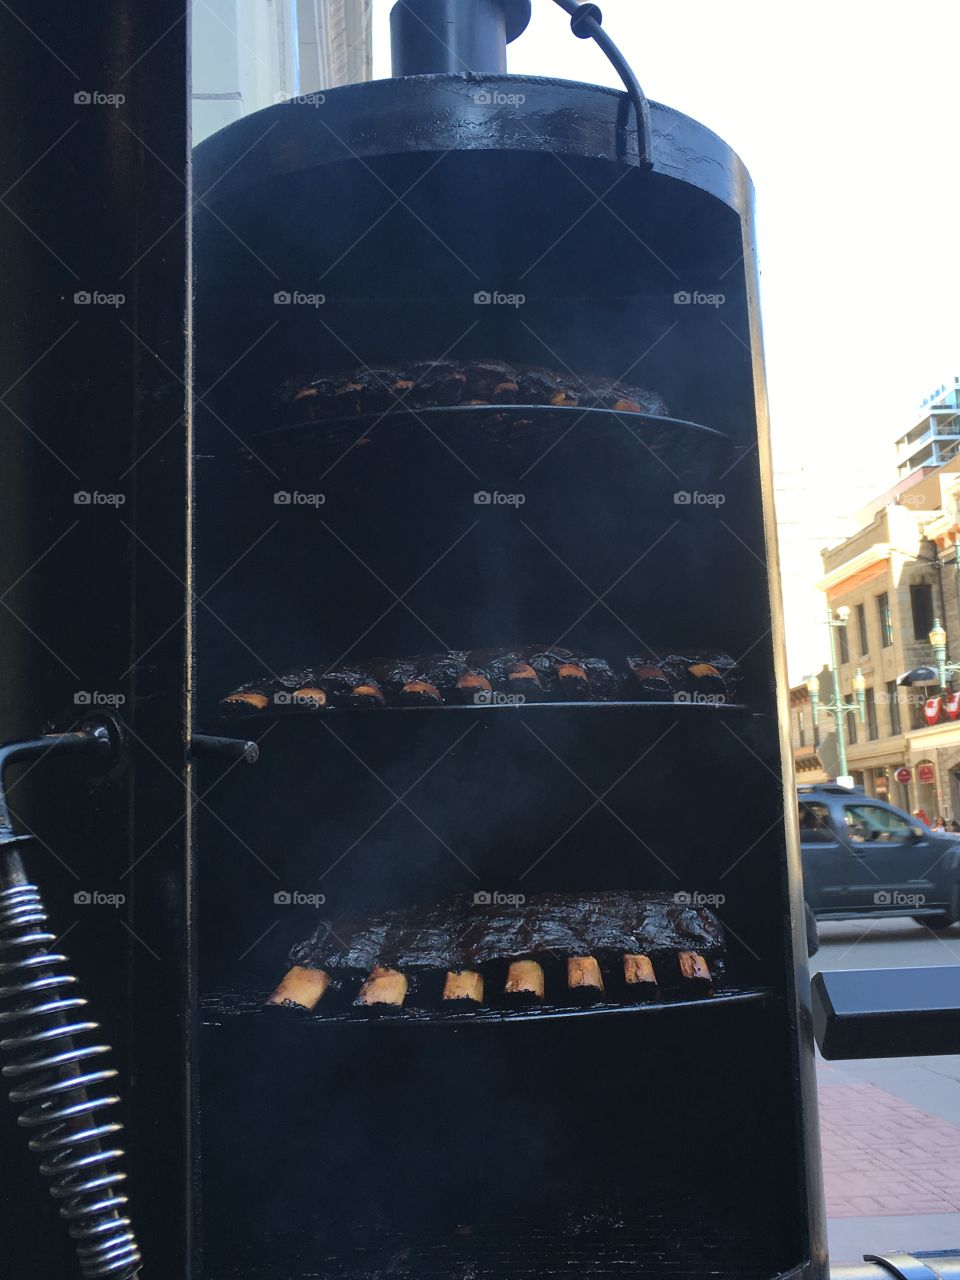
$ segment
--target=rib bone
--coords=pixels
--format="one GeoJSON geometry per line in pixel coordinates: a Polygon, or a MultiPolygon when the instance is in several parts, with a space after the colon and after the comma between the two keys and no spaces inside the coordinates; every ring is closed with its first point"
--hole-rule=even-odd
{"type": "Polygon", "coordinates": [[[464,970],[447,972],[443,992],[443,1000],[448,1001],[472,1001],[478,1004],[483,1002],[484,980],[483,975],[475,971],[464,970]]]}
{"type": "Polygon", "coordinates": [[[368,1006],[383,1005],[401,1007],[407,995],[409,987],[408,979],[399,971],[379,966],[375,966],[361,988],[355,1003],[368,1006]]]}
{"type": "Polygon", "coordinates": [[[629,985],[640,985],[649,984],[656,987],[657,980],[651,960],[647,955],[639,954],[625,954],[623,960],[625,981],[629,985]]]}
{"type": "Polygon", "coordinates": [[[284,1006],[294,1006],[309,1010],[313,1010],[325,994],[330,984],[330,976],[326,971],[297,966],[293,966],[267,1001],[267,1005],[284,1006]]]}
{"type": "Polygon", "coordinates": [[[545,982],[544,973],[541,965],[533,961],[516,961],[510,964],[504,990],[508,994],[522,994],[531,995],[539,999],[543,999],[545,990],[545,982]]]}
{"type": "Polygon", "coordinates": [[[567,967],[568,985],[570,989],[591,989],[602,992],[604,988],[603,980],[598,961],[592,955],[583,957],[570,957],[567,961],[567,967]]]}

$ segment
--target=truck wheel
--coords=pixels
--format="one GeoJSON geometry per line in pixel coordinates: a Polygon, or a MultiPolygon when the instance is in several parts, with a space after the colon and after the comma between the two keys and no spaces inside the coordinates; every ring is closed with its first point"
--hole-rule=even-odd
{"type": "Polygon", "coordinates": [[[820,941],[818,925],[813,912],[809,904],[805,902],[805,915],[806,933],[808,957],[811,957],[816,954],[820,946],[820,941]]]}

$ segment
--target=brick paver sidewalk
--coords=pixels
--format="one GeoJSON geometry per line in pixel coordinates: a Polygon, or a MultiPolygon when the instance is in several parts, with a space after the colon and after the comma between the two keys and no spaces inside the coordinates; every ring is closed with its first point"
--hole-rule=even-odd
{"type": "Polygon", "coordinates": [[[925,1112],[869,1083],[834,1084],[826,1072],[821,1074],[819,1098],[827,1210],[829,1218],[951,1213],[960,1211],[960,1127],[925,1112]]]}

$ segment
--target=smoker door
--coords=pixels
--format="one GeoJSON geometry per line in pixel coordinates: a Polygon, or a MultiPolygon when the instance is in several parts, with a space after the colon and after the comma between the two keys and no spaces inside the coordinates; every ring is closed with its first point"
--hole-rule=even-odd
{"type": "MultiPolygon", "coordinates": [[[[0,471],[5,489],[0,518],[0,739],[35,735],[47,721],[67,725],[92,708],[117,709],[129,728],[129,748],[122,763],[101,779],[67,762],[44,761],[16,775],[12,798],[16,822],[38,838],[23,852],[31,876],[44,890],[53,926],[119,1068],[132,1216],[152,1275],[188,1276],[189,938],[186,913],[189,867],[185,761],[188,439],[186,333],[187,48],[184,0],[81,6],[61,0],[34,6],[15,0],[0,11],[3,110],[0,228],[4,321],[0,352],[0,471]]],[[[79,1275],[65,1226],[7,1105],[0,1140],[0,1256],[10,1277],[79,1275]]]]}

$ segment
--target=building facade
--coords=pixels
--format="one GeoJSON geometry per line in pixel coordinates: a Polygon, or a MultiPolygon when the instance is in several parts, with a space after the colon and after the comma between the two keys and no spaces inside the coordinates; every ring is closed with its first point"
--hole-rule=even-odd
{"type": "Polygon", "coordinates": [[[938,467],[952,458],[960,451],[960,377],[955,376],[951,381],[940,386],[924,400],[916,423],[896,443],[899,478],[904,479],[920,468],[938,467]]]}
{"type": "Polygon", "coordinates": [[[805,683],[790,688],[789,696],[791,727],[791,737],[797,783],[806,784],[828,781],[828,776],[822,768],[816,749],[816,737],[809,691],[805,683]]]}
{"type": "MultiPolygon", "coordinates": [[[[960,723],[945,718],[931,727],[923,714],[927,698],[939,692],[938,681],[906,687],[897,683],[904,673],[936,661],[928,636],[935,618],[947,629],[947,662],[960,662],[960,568],[958,564],[960,456],[937,469],[919,471],[916,484],[899,492],[892,501],[875,512],[870,523],[836,547],[822,552],[824,575],[818,585],[834,613],[843,606],[850,610],[846,626],[835,630],[835,650],[842,697],[852,705],[846,720],[848,768],[867,793],[911,811],[922,810],[929,817],[960,818],[960,723]],[[855,713],[854,678],[860,669],[866,684],[864,721],[855,713]]],[[[810,748],[799,742],[799,719],[794,751],[801,774],[810,748]]],[[[798,689],[791,692],[791,715],[802,707],[798,689]]],[[[832,728],[832,717],[821,715],[820,736],[832,728]]]]}

